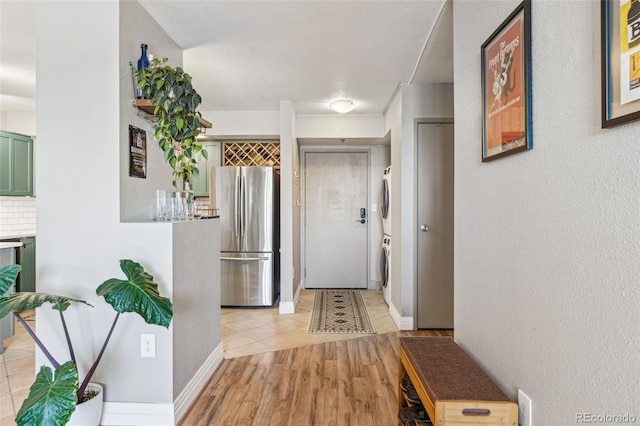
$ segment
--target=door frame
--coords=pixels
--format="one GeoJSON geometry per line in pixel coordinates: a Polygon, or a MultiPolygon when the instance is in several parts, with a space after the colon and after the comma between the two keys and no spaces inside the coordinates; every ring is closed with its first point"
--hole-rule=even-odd
{"type": "MultiPolygon", "coordinates": [[[[454,125],[454,118],[450,118],[432,119],[418,119],[414,120],[414,144],[413,148],[414,168],[414,182],[413,205],[414,209],[413,216],[413,231],[412,235],[414,264],[413,285],[413,329],[418,330],[418,265],[419,259],[417,258],[418,248],[418,242],[417,233],[419,225],[418,210],[418,142],[418,133],[419,125],[424,124],[450,124],[454,125]]],[[[455,202],[455,125],[454,128],[454,140],[451,142],[454,143],[454,204],[455,202]]],[[[455,297],[455,273],[454,275],[454,299],[455,297]]],[[[455,219],[454,221],[454,242],[455,240],[455,219]]],[[[455,215],[455,203],[454,205],[454,217],[455,215]]],[[[454,312],[455,310],[455,298],[454,300],[454,312]]]]}
{"type": "Polygon", "coordinates": [[[366,277],[367,289],[376,289],[372,285],[371,278],[371,254],[370,217],[372,185],[371,180],[371,147],[348,145],[350,146],[332,145],[305,145],[300,147],[300,204],[301,208],[300,221],[300,264],[302,269],[301,273],[300,286],[301,289],[306,289],[306,216],[304,213],[306,209],[306,153],[366,153],[367,157],[367,208],[366,241],[367,248],[366,259],[366,277]]]}

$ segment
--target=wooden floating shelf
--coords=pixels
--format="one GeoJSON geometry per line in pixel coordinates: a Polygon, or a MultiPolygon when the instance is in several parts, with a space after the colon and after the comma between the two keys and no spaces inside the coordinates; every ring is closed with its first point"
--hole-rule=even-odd
{"type": "MultiPolygon", "coordinates": [[[[150,115],[154,115],[155,105],[148,99],[134,99],[132,104],[139,109],[150,115]]],[[[198,119],[202,127],[207,128],[212,128],[212,123],[205,119],[200,116],[198,119]]]]}

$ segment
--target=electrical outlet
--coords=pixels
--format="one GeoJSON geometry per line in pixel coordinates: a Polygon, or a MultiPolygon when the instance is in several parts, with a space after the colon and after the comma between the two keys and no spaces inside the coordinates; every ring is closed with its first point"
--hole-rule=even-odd
{"type": "Polygon", "coordinates": [[[370,209],[372,213],[378,212],[377,211],[377,204],[373,203],[371,206],[371,209],[370,209]]]}
{"type": "Polygon", "coordinates": [[[519,389],[518,392],[518,420],[519,426],[532,426],[532,401],[523,391],[519,389]]]}
{"type": "Polygon", "coordinates": [[[141,357],[155,357],[156,355],[155,338],[155,334],[141,334],[141,357]]]}

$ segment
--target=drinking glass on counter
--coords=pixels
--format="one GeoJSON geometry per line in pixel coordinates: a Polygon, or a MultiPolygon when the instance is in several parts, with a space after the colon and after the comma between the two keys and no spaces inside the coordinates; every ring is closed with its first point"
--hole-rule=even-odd
{"type": "Polygon", "coordinates": [[[157,221],[164,221],[166,218],[166,191],[162,190],[157,190],[156,207],[154,215],[154,219],[157,221]]]}
{"type": "Polygon", "coordinates": [[[171,192],[167,198],[167,203],[165,211],[165,220],[170,221],[171,221],[175,220],[176,216],[176,200],[172,193],[171,192]]]}
{"type": "Polygon", "coordinates": [[[190,220],[194,220],[198,214],[197,205],[195,201],[190,202],[192,203],[188,203],[188,219],[190,220]]]}
{"type": "Polygon", "coordinates": [[[163,190],[157,190],[156,206],[153,214],[156,221],[175,221],[192,220],[198,216],[199,216],[198,206],[193,198],[188,198],[190,193],[183,191],[171,192],[167,192],[163,190]]]}
{"type": "Polygon", "coordinates": [[[176,192],[176,198],[178,201],[178,220],[186,220],[188,216],[188,212],[187,207],[188,207],[186,198],[182,192],[176,192]]]}

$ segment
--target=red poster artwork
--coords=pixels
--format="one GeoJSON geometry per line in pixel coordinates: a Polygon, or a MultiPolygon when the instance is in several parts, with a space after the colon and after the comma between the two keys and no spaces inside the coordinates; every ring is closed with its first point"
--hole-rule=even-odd
{"type": "Polygon", "coordinates": [[[525,119],[525,89],[524,85],[525,65],[523,52],[524,44],[523,20],[521,15],[508,26],[486,47],[484,64],[485,134],[485,158],[523,146],[526,142],[525,133],[526,126],[525,119]]]}

